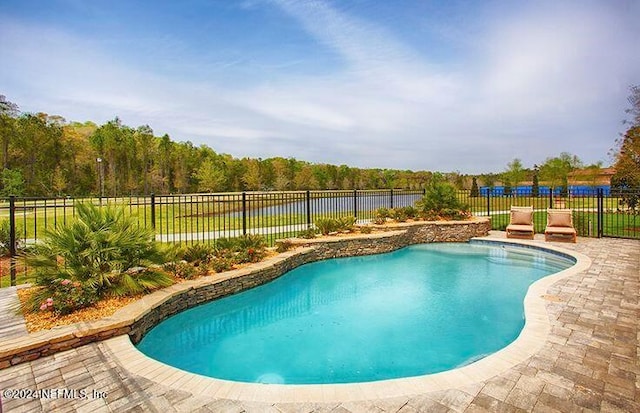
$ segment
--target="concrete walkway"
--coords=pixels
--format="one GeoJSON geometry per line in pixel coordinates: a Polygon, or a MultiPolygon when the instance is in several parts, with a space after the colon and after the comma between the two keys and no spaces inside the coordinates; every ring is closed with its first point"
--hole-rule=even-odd
{"type": "MultiPolygon", "coordinates": [[[[3,412],[69,411],[92,412],[148,411],[153,412],[367,412],[521,412],[581,412],[585,411],[640,412],[640,302],[640,241],[634,240],[580,238],[577,244],[561,244],[564,248],[576,250],[590,257],[593,265],[587,270],[557,282],[546,292],[554,298],[546,306],[552,325],[552,331],[540,351],[525,361],[487,380],[461,387],[453,383],[450,389],[422,394],[418,389],[408,389],[407,396],[340,403],[261,403],[220,398],[203,391],[194,394],[181,390],[179,386],[165,386],[140,376],[134,367],[118,361],[112,350],[116,347],[109,342],[93,344],[16,366],[0,371],[0,389],[49,390],[32,398],[11,398],[12,394],[2,394],[3,412]]],[[[503,232],[491,234],[504,239],[503,232]]]]}

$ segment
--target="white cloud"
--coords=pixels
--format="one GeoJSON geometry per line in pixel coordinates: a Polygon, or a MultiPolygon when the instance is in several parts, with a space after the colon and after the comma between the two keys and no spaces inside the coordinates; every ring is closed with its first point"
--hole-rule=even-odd
{"type": "MultiPolygon", "coordinates": [[[[523,158],[526,167],[564,151],[576,153],[589,163],[604,159],[616,136],[623,113],[628,85],[639,82],[640,61],[634,52],[639,29],[614,6],[588,2],[581,6],[537,2],[506,16],[502,10],[489,15],[488,30],[456,40],[467,44],[467,54],[457,62],[441,64],[405,45],[393,32],[359,16],[349,15],[322,1],[307,2],[278,0],[269,3],[282,8],[325,48],[333,51],[344,64],[327,68],[322,76],[296,73],[279,80],[256,76],[247,85],[219,80],[198,81],[159,74],[152,64],[137,68],[102,50],[100,41],[72,36],[61,29],[30,25],[5,19],[0,27],[0,47],[7,63],[0,66],[2,93],[28,109],[58,113],[73,120],[105,121],[117,115],[130,125],[150,124],[157,134],[170,133],[174,139],[206,143],[215,150],[239,156],[293,156],[306,160],[364,166],[477,172],[502,170],[513,157],[523,158]]],[[[291,56],[281,67],[290,68],[303,61],[305,56],[291,56]]],[[[242,61],[217,63],[218,70],[234,70],[242,61]]],[[[246,7],[257,8],[257,2],[246,2],[246,7]]],[[[197,60],[188,63],[190,68],[200,65],[197,60]]]]}

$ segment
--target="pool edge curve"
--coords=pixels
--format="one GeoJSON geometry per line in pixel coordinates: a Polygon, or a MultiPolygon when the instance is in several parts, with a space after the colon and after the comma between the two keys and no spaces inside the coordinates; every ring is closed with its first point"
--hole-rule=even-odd
{"type": "Polygon", "coordinates": [[[227,399],[260,402],[340,402],[397,397],[472,385],[498,375],[533,356],[542,348],[551,330],[551,323],[544,296],[551,285],[560,280],[586,270],[591,264],[591,259],[583,254],[554,245],[542,244],[538,241],[483,238],[471,238],[486,243],[493,243],[528,246],[572,257],[577,261],[569,268],[542,278],[531,284],[524,299],[525,324],[518,337],[504,348],[482,359],[462,367],[428,375],[360,383],[330,384],[289,384],[283,385],[236,382],[208,377],[184,371],[152,359],[138,350],[127,335],[116,337],[103,342],[121,365],[135,374],[165,386],[192,393],[227,399]]]}

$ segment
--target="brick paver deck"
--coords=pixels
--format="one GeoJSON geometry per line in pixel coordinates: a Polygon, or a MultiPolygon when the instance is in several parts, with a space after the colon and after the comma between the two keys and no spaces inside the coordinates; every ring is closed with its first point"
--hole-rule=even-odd
{"type": "Polygon", "coordinates": [[[261,403],[217,398],[203,391],[195,395],[182,390],[177,386],[164,386],[137,375],[135,366],[129,367],[117,361],[108,342],[88,345],[0,371],[0,389],[55,389],[76,390],[78,394],[63,394],[59,391],[57,397],[24,399],[2,398],[4,412],[64,411],[95,412],[108,411],[193,412],[404,412],[520,412],[581,412],[585,411],[640,412],[640,303],[640,241],[613,239],[580,239],[576,244],[562,244],[563,248],[573,249],[589,256],[593,263],[588,270],[557,282],[547,291],[550,298],[547,308],[552,324],[552,330],[541,350],[527,360],[488,380],[440,391],[393,398],[339,403],[261,403]],[[86,391],[86,397],[81,397],[80,391],[86,391]]]}
{"type": "Polygon", "coordinates": [[[19,301],[16,292],[17,287],[7,287],[5,288],[0,288],[0,339],[5,339],[12,338],[28,334],[23,316],[17,312],[19,301]]]}

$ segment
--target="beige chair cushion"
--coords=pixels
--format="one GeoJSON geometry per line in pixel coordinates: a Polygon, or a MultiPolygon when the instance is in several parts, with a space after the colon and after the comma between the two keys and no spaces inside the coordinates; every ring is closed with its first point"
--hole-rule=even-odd
{"type": "Polygon", "coordinates": [[[550,227],[569,227],[569,228],[573,227],[572,220],[571,210],[549,210],[548,215],[547,226],[550,227]]]}
{"type": "Polygon", "coordinates": [[[515,225],[531,225],[533,217],[533,211],[513,210],[511,212],[511,219],[510,224],[515,225]]]}
{"type": "Polygon", "coordinates": [[[511,224],[506,227],[507,231],[528,232],[533,232],[534,230],[533,225],[532,225],[511,224]]]}
{"type": "Polygon", "coordinates": [[[572,234],[576,234],[576,230],[574,228],[570,227],[554,227],[550,228],[546,228],[545,233],[554,234],[565,234],[569,235],[572,234]]]}

